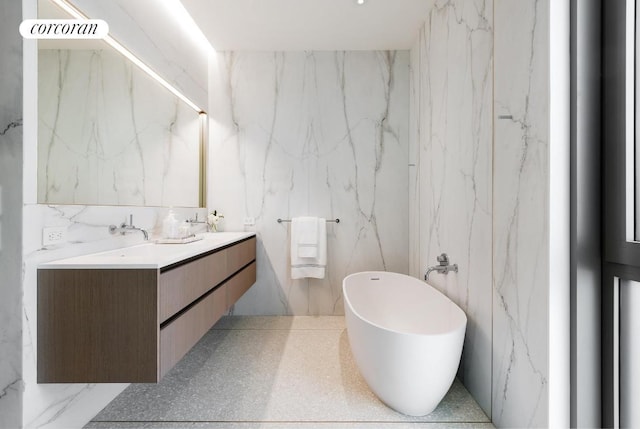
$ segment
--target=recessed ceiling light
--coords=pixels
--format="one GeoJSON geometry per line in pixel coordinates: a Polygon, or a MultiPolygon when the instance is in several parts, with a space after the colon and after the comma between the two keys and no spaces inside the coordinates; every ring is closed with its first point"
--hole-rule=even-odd
{"type": "Polygon", "coordinates": [[[363,5],[365,2],[365,0],[357,0],[357,4],[359,5],[363,5]]]}

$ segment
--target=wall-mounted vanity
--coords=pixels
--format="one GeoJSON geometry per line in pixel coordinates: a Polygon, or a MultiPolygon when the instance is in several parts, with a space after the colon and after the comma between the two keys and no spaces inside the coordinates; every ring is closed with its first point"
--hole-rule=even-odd
{"type": "Polygon", "coordinates": [[[38,383],[107,383],[126,382],[157,383],[199,340],[256,281],[256,239],[254,233],[206,233],[203,239],[194,243],[176,245],[148,243],[136,246],[45,263],[38,268],[38,330],[37,375],[38,383]]]}

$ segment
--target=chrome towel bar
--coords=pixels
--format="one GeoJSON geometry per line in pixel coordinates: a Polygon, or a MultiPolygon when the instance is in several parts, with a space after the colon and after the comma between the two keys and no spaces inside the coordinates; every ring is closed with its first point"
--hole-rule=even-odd
{"type": "MultiPolygon", "coordinates": [[[[277,221],[279,223],[287,222],[291,222],[291,220],[289,219],[282,219],[278,218],[277,221]]],[[[339,218],[335,218],[337,219],[326,220],[326,222],[331,222],[340,223],[340,219],[339,218]]]]}

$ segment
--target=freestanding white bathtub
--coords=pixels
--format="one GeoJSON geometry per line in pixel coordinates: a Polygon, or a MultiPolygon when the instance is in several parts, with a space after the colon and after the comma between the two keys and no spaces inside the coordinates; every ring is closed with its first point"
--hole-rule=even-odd
{"type": "Polygon", "coordinates": [[[347,276],[343,281],[343,291],[347,331],[350,345],[357,365],[372,391],[388,406],[406,415],[423,416],[433,411],[447,392],[453,382],[460,361],[467,320],[463,311],[447,297],[421,280],[405,275],[387,272],[361,272],[347,276]]]}

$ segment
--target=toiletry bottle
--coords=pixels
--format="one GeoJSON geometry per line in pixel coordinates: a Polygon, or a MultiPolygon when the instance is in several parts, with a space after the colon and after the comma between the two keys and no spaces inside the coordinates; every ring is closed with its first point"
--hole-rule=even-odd
{"type": "Polygon", "coordinates": [[[191,230],[191,225],[188,221],[184,221],[180,224],[179,229],[179,234],[180,238],[187,238],[191,236],[192,235],[191,230]]]}
{"type": "Polygon", "coordinates": [[[170,209],[168,214],[163,221],[163,237],[171,239],[179,238],[179,222],[176,218],[174,213],[172,209],[170,209]]]}

